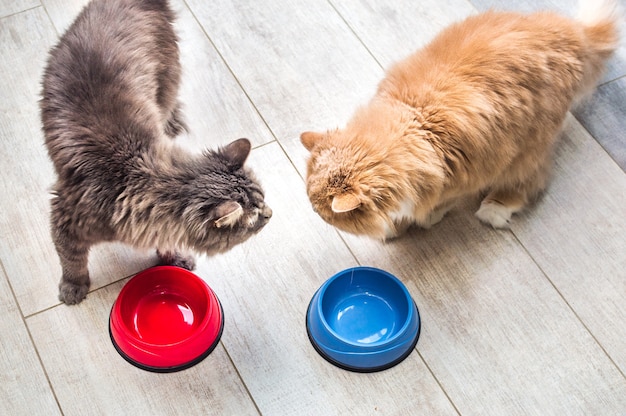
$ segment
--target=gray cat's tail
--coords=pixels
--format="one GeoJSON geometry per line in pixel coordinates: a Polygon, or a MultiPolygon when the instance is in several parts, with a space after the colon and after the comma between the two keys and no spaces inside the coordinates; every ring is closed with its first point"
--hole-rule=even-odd
{"type": "Polygon", "coordinates": [[[617,0],[579,0],[579,7],[577,20],[582,24],[586,43],[585,66],[583,85],[580,92],[582,96],[593,89],[603,73],[606,60],[611,56],[618,47],[619,39],[618,26],[619,20],[622,14],[617,0]]]}

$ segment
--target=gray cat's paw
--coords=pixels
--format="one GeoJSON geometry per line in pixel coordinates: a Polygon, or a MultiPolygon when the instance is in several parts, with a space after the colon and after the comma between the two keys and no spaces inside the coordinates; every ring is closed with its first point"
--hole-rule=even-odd
{"type": "Polygon", "coordinates": [[[509,228],[513,210],[497,202],[489,200],[483,200],[479,209],[475,214],[481,221],[492,226],[492,227],[501,229],[504,228],[509,228]]]}
{"type": "Polygon", "coordinates": [[[89,283],[83,284],[76,284],[68,282],[61,282],[59,286],[59,300],[63,302],[68,305],[72,305],[77,304],[84,300],[88,292],[89,288],[89,283]]]}
{"type": "Polygon", "coordinates": [[[194,256],[185,256],[178,254],[175,259],[176,260],[170,264],[172,265],[183,268],[189,270],[194,270],[196,265],[194,256]]]}
{"type": "Polygon", "coordinates": [[[163,251],[157,250],[157,254],[159,259],[159,265],[170,265],[180,267],[189,270],[195,270],[195,260],[194,256],[190,255],[184,255],[178,252],[174,251],[163,251]]]}

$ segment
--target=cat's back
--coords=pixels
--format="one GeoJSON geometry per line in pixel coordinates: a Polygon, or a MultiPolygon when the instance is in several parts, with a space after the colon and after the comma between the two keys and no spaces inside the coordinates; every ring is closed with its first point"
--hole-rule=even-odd
{"type": "Polygon", "coordinates": [[[112,153],[140,147],[142,143],[121,143],[130,138],[137,140],[151,135],[133,133],[143,130],[149,133],[152,126],[161,122],[157,101],[159,74],[178,66],[178,50],[172,24],[174,17],[166,0],[93,0],[85,8],[51,51],[43,79],[42,98],[40,103],[43,128],[48,152],[59,174],[82,156],[80,163],[88,163],[88,156],[111,160],[112,153]]]}
{"type": "Polygon", "coordinates": [[[430,44],[390,68],[387,79],[381,84],[381,89],[386,89],[396,94],[400,91],[418,94],[425,88],[431,94],[434,88],[442,92],[458,92],[459,96],[468,97],[462,89],[474,86],[480,89],[501,89],[504,94],[508,87],[521,85],[536,90],[543,88],[559,89],[570,95],[582,78],[583,64],[579,58],[584,47],[581,27],[570,19],[550,12],[541,12],[528,15],[510,12],[486,12],[466,19],[449,27],[436,36],[430,44]]]}

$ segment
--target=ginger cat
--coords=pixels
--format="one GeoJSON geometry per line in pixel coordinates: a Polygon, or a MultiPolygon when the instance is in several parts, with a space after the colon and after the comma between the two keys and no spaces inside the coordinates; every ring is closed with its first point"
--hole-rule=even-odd
{"type": "Polygon", "coordinates": [[[497,228],[507,227],[513,214],[519,212],[547,186],[553,147],[567,112],[575,101],[591,91],[601,76],[605,62],[618,45],[616,0],[589,0],[581,4],[580,17],[576,20],[545,12],[527,15],[508,12],[489,12],[471,17],[444,30],[430,44],[391,67],[369,103],[358,109],[345,128],[320,133],[304,132],[300,141],[310,153],[306,183],[308,195],[314,209],[324,220],[342,230],[382,239],[396,237],[412,224],[427,228],[438,222],[460,198],[481,193],[487,194],[476,214],[480,220],[497,228]]]}

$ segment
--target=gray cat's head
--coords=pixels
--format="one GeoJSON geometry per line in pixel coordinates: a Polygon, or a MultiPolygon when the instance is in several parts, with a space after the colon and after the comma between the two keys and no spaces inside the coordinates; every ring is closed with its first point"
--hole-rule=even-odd
{"type": "Polygon", "coordinates": [[[207,151],[203,156],[204,162],[197,179],[193,181],[193,186],[198,187],[189,197],[187,206],[183,215],[189,233],[190,241],[196,250],[211,254],[225,251],[243,242],[261,230],[268,222],[273,212],[264,200],[264,192],[252,171],[243,165],[252,149],[248,139],[239,139],[216,151],[207,151]]]}
{"type": "Polygon", "coordinates": [[[181,149],[169,144],[161,149],[156,147],[155,154],[143,156],[138,164],[133,163],[132,177],[128,177],[124,191],[116,199],[115,210],[112,220],[116,230],[123,240],[145,247],[158,247],[162,249],[191,249],[199,253],[213,254],[226,251],[257,233],[267,224],[273,212],[265,203],[263,190],[252,171],[244,165],[252,147],[247,139],[239,139],[217,150],[208,150],[202,155],[190,155],[181,149]]]}

